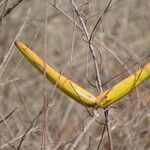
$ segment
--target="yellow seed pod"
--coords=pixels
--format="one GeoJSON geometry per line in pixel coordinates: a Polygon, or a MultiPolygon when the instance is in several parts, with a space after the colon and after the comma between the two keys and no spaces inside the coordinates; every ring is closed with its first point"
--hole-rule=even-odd
{"type": "Polygon", "coordinates": [[[30,49],[25,45],[21,42],[20,41],[16,41],[15,44],[16,46],[29,62],[38,70],[43,74],[46,73],[46,77],[49,81],[55,85],[63,92],[74,100],[83,105],[89,107],[95,105],[95,96],[94,96],[90,93],[81,87],[77,84],[70,80],[65,77],[51,67],[38,56],[30,49]]]}
{"type": "Polygon", "coordinates": [[[130,92],[136,87],[140,84],[145,80],[150,77],[150,63],[149,63],[146,65],[142,68],[141,68],[136,72],[130,76],[121,81],[113,87],[105,92],[96,97],[96,101],[98,106],[104,108],[109,106],[119,100],[130,92]]]}
{"type": "Polygon", "coordinates": [[[107,90],[96,97],[81,87],[77,84],[65,77],[55,70],[45,62],[30,49],[20,41],[16,41],[15,44],[16,46],[29,62],[38,70],[43,74],[45,73],[47,79],[63,92],[77,102],[87,107],[92,107],[97,105],[98,107],[103,108],[109,107],[112,104],[118,101],[123,97],[133,90],[136,87],[148,78],[150,77],[150,63],[149,63],[142,68],[141,68],[136,72],[128,77],[121,81],[113,87],[107,90]]]}

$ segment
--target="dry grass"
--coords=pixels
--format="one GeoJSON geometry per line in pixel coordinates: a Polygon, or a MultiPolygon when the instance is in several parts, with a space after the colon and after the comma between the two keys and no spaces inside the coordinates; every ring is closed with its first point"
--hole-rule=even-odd
{"type": "MultiPolygon", "coordinates": [[[[46,61],[57,70],[63,72],[63,74],[87,89],[89,91],[96,95],[99,93],[97,89],[89,84],[87,80],[87,61],[88,63],[88,76],[90,81],[95,84],[96,75],[92,57],[89,48],[88,43],[84,42],[85,38],[78,26],[80,23],[77,15],[74,24],[70,19],[74,20],[72,8],[70,1],[64,0],[56,0],[56,9],[49,0],[48,10],[47,25],[45,23],[45,9],[44,1],[23,0],[9,15],[2,19],[0,30],[0,117],[2,121],[0,123],[0,149],[17,149],[22,138],[28,130],[30,128],[21,145],[20,149],[39,149],[45,144],[42,144],[44,115],[40,114],[35,120],[35,118],[39,113],[43,106],[43,96],[45,91],[50,101],[48,119],[48,147],[52,149],[70,149],[81,134],[86,130],[83,137],[77,145],[76,149],[89,149],[93,150],[97,149],[98,145],[103,129],[103,125],[93,121],[91,126],[87,128],[92,118],[84,107],[73,101],[54,87],[47,80],[45,84],[46,89],[43,92],[43,77],[29,64],[12,44],[15,38],[19,38],[33,48],[35,52],[43,58],[45,57],[45,36],[47,36],[46,61]],[[46,35],[45,32],[45,26],[46,26],[46,35]]],[[[115,75],[132,66],[136,62],[140,62],[121,74],[102,87],[103,91],[112,86],[125,77],[136,70],[140,66],[146,64],[149,60],[140,61],[150,53],[150,48],[149,44],[150,36],[149,32],[150,28],[149,14],[150,4],[149,0],[139,1],[141,0],[121,0],[108,11],[96,33],[95,38],[92,42],[99,48],[100,52],[95,51],[100,73],[101,82],[104,83],[109,80],[115,75]]],[[[144,84],[131,93],[120,102],[109,109],[109,127],[112,139],[113,150],[148,150],[150,146],[149,140],[150,136],[150,114],[149,110],[150,86],[150,80],[147,80],[144,84]]],[[[74,1],[77,5],[82,4],[78,8],[83,14],[87,18],[98,12],[99,14],[87,20],[86,27],[90,34],[97,20],[102,14],[108,2],[104,0],[99,1],[79,0],[74,1]],[[89,1],[89,5],[83,4],[89,1]]],[[[109,149],[109,143],[106,131],[100,149],[109,149]]],[[[98,122],[105,122],[104,112],[101,108],[98,112],[98,122]]],[[[7,3],[5,10],[11,7],[17,0],[14,0],[7,3]]],[[[3,14],[5,3],[2,5],[0,0],[0,13],[3,14]]],[[[89,112],[93,113],[92,108],[89,112]]]]}

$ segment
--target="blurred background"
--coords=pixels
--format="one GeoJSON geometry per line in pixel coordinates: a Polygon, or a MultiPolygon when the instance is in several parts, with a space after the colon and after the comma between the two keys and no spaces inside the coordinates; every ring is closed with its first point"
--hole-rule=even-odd
{"type": "MultiPolygon", "coordinates": [[[[43,107],[45,90],[49,101],[48,128],[48,141],[49,149],[70,149],[72,145],[92,118],[88,112],[94,113],[92,108],[88,109],[75,102],[56,88],[46,80],[46,90],[44,89],[43,76],[29,63],[25,59],[13,44],[16,39],[18,39],[27,45],[42,58],[46,59],[47,63],[70,79],[77,83],[92,93],[96,96],[101,92],[96,89],[96,74],[92,57],[86,37],[85,33],[79,20],[79,16],[75,13],[71,2],[66,0],[57,0],[53,1],[49,0],[46,6],[44,1],[36,0],[1,0],[0,3],[0,149],[23,149],[28,150],[41,149],[42,145],[43,129],[43,113],[39,113],[43,107]],[[45,58],[45,41],[47,46],[45,58]],[[13,10],[7,14],[11,8],[13,10]],[[16,3],[17,5],[13,8],[16,3]]],[[[121,1],[113,0],[106,15],[103,17],[102,22],[96,31],[92,42],[95,46],[96,59],[98,63],[102,89],[105,90],[111,87],[149,62],[150,48],[150,17],[149,13],[150,7],[150,0],[119,0],[121,1]]],[[[108,117],[113,148],[115,150],[150,150],[150,116],[149,105],[150,93],[150,79],[149,79],[116,104],[112,105],[109,109],[109,117],[108,117]]],[[[103,0],[74,0],[75,4],[89,34],[90,35],[99,18],[101,17],[109,1],[103,0]]],[[[93,150],[97,149],[104,125],[97,122],[104,123],[104,111],[99,108],[100,117],[92,124],[78,144],[76,148],[82,150],[93,150]]],[[[100,149],[109,150],[108,142],[107,131],[103,138],[100,149]]]]}

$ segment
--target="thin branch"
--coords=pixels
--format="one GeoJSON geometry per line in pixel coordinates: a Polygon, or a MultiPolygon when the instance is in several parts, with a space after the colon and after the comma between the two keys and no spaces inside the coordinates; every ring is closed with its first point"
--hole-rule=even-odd
{"type": "Polygon", "coordinates": [[[114,79],[119,76],[123,74],[135,66],[138,65],[145,60],[149,59],[150,58],[150,54],[147,55],[147,56],[141,59],[130,66],[119,73],[118,73],[111,78],[107,81],[102,84],[102,86],[106,85],[107,84],[114,79]]]}
{"type": "MultiPolygon", "coordinates": [[[[18,140],[24,136],[24,134],[20,134],[22,135],[18,136],[12,140],[5,144],[0,146],[0,149],[2,149],[6,147],[12,143],[18,140]]],[[[39,127],[36,127],[32,129],[28,132],[28,134],[32,132],[38,128],[39,127]]]]}
{"type": "MultiPolygon", "coordinates": [[[[96,58],[96,54],[93,48],[93,44],[92,46],[90,42],[90,48],[91,46],[90,50],[93,58],[93,61],[96,73],[97,79],[97,83],[99,88],[98,89],[102,91],[103,91],[99,83],[101,83],[101,81],[99,71],[98,64],[96,58]]],[[[80,14],[78,9],[74,1],[75,0],[70,0],[79,19],[82,27],[84,31],[86,37],[88,41],[90,40],[90,36],[87,29],[84,21],[80,14]]]]}
{"type": "Polygon", "coordinates": [[[97,114],[96,110],[93,117],[91,120],[90,120],[81,132],[77,139],[76,140],[72,145],[70,149],[71,150],[77,149],[76,148],[79,143],[79,141],[80,143],[84,135],[90,127],[95,121],[99,116],[99,114],[97,114]]]}
{"type": "Polygon", "coordinates": [[[43,109],[43,107],[40,111],[34,118],[31,122],[31,124],[27,129],[24,134],[22,134],[21,138],[20,136],[21,139],[18,145],[17,150],[20,150],[22,146],[24,141],[25,141],[26,136],[31,132],[32,127],[33,127],[35,122],[39,117],[42,113],[43,109]]]}
{"type": "Polygon", "coordinates": [[[5,120],[9,118],[17,109],[19,107],[17,107],[13,109],[9,114],[2,118],[4,119],[0,120],[0,124],[5,120]]]}
{"type": "Polygon", "coordinates": [[[107,109],[108,110],[104,111],[105,117],[106,128],[108,136],[109,150],[113,150],[112,140],[111,135],[111,131],[109,125],[108,114],[109,110],[107,109]]]}
{"type": "Polygon", "coordinates": [[[11,11],[19,5],[23,0],[19,0],[15,3],[4,12],[0,18],[0,22],[2,19],[2,18],[6,17],[10,12],[11,14],[11,11]]]}
{"type": "Polygon", "coordinates": [[[44,69],[43,67],[44,71],[43,84],[43,104],[44,102],[43,106],[44,104],[43,110],[44,108],[43,113],[43,117],[44,119],[43,124],[43,128],[42,143],[42,148],[43,150],[47,150],[48,148],[48,118],[49,110],[48,103],[49,105],[47,94],[46,76],[46,62],[45,64],[47,57],[47,27],[48,21],[47,23],[48,15],[48,0],[44,0],[44,10],[45,8],[44,17],[45,15],[44,22],[44,69]]]}
{"type": "Polygon", "coordinates": [[[0,136],[11,148],[12,148],[16,150],[16,147],[9,142],[6,138],[1,135],[0,136]]]}
{"type": "Polygon", "coordinates": [[[4,118],[2,114],[0,114],[0,116],[2,119],[6,127],[6,129],[7,129],[12,140],[13,140],[13,134],[10,127],[9,126],[9,125],[5,119],[4,118]]]}
{"type": "Polygon", "coordinates": [[[0,80],[5,70],[5,68],[6,68],[8,63],[11,58],[14,51],[13,49],[14,43],[23,30],[26,23],[28,19],[30,11],[30,10],[29,8],[25,19],[20,28],[13,41],[10,47],[5,53],[4,59],[3,60],[1,64],[0,65],[0,80]]]}
{"type": "MultiPolygon", "coordinates": [[[[5,12],[5,10],[7,6],[8,0],[7,0],[3,3],[5,3],[4,6],[2,13],[2,16],[4,16],[3,15],[5,12]]],[[[0,26],[1,26],[3,19],[4,18],[2,17],[0,19],[0,26]]]]}
{"type": "MultiPolygon", "coordinates": [[[[104,125],[100,139],[98,145],[97,150],[101,149],[100,148],[100,146],[102,142],[106,128],[106,125],[104,125]]],[[[106,120],[105,119],[105,121],[106,121],[106,120]]]]}

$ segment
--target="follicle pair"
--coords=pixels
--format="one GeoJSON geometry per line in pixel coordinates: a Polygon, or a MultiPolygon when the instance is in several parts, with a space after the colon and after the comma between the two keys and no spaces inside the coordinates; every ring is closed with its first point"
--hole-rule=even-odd
{"type": "Polygon", "coordinates": [[[108,107],[114,103],[118,101],[123,97],[129,93],[135,88],[143,82],[150,77],[150,63],[146,64],[143,68],[141,68],[133,74],[121,81],[111,88],[101,93],[97,96],[95,96],[83,88],[81,87],[76,83],[70,80],[58,72],[49,65],[36,54],[29,48],[26,45],[19,41],[15,41],[15,45],[24,56],[38,71],[44,75],[45,73],[46,78],[53,84],[64,93],[70,97],[77,102],[87,107],[93,107],[98,106],[96,107],[104,108],[108,107]]]}

